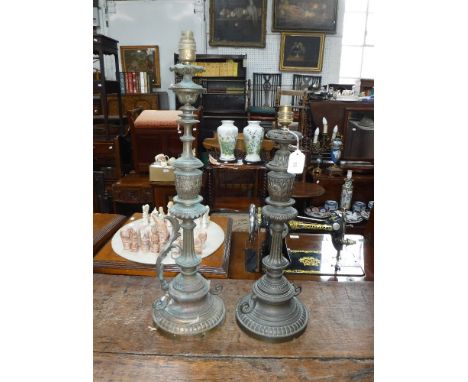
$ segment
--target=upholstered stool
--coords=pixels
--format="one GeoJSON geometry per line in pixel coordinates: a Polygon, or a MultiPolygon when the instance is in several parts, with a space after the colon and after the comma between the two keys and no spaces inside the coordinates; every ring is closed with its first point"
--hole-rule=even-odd
{"type": "Polygon", "coordinates": [[[132,143],[132,158],[135,171],[139,173],[148,173],[150,164],[154,162],[154,157],[158,154],[163,153],[171,157],[178,157],[182,151],[182,144],[180,137],[177,126],[177,121],[179,116],[182,112],[178,110],[143,110],[135,121],[130,120],[130,131],[132,143]]]}

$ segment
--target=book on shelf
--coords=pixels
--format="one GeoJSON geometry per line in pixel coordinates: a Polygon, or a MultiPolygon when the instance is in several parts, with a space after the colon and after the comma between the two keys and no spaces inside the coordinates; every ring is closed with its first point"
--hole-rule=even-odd
{"type": "Polygon", "coordinates": [[[120,90],[121,94],[125,94],[126,93],[125,78],[124,73],[120,71],[119,76],[120,90]]]}
{"type": "Polygon", "coordinates": [[[152,73],[148,72],[120,72],[122,94],[144,94],[151,93],[151,86],[153,83],[153,77],[152,73]]]}

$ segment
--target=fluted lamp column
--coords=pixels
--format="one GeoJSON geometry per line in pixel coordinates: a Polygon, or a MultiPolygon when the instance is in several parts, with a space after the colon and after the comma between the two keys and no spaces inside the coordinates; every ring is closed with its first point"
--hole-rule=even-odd
{"type": "Polygon", "coordinates": [[[265,166],[270,170],[267,175],[267,181],[269,195],[266,199],[267,206],[262,209],[262,214],[270,221],[271,237],[271,245],[269,255],[263,258],[262,263],[267,272],[253,284],[252,291],[241,299],[236,308],[236,318],[239,325],[244,331],[253,336],[260,339],[276,342],[288,341],[302,334],[308,324],[308,313],[305,307],[297,297],[301,290],[288,281],[283,274],[289,262],[282,254],[282,241],[287,233],[287,225],[284,223],[297,217],[297,210],[291,206],[296,202],[291,197],[295,176],[287,172],[288,162],[290,153],[288,146],[297,142],[297,135],[302,138],[299,132],[292,133],[286,128],[294,120],[291,105],[286,105],[279,108],[278,121],[282,128],[268,131],[266,137],[277,142],[280,146],[273,159],[265,166]]]}
{"type": "MultiPolygon", "coordinates": [[[[202,216],[206,211],[206,207],[200,203],[203,198],[199,195],[202,182],[202,162],[192,154],[192,143],[195,139],[192,135],[192,126],[199,122],[194,115],[195,109],[192,105],[205,89],[191,80],[195,73],[204,71],[202,67],[190,65],[196,59],[195,44],[192,31],[183,31],[179,44],[179,63],[169,69],[183,76],[182,81],[170,87],[176,94],[179,100],[183,105],[180,109],[183,113],[178,121],[183,127],[184,133],[181,139],[183,143],[183,151],[180,157],[174,162],[175,184],[177,194],[173,199],[175,204],[169,211],[171,215],[183,221],[180,225],[183,231],[183,243],[180,256],[175,259],[176,263],[180,268],[180,273],[169,283],[163,277],[163,271],[162,260],[167,254],[177,236],[174,232],[165,248],[167,253],[159,256],[157,266],[158,277],[161,281],[161,287],[165,293],[162,297],[157,299],[153,305],[153,321],[158,328],[165,332],[176,335],[195,335],[203,333],[216,327],[225,319],[225,309],[223,301],[216,294],[219,290],[210,291],[210,281],[206,280],[198,271],[201,260],[195,253],[194,244],[194,220],[202,216]]],[[[169,218],[174,227],[178,225],[177,219],[169,218]]]]}

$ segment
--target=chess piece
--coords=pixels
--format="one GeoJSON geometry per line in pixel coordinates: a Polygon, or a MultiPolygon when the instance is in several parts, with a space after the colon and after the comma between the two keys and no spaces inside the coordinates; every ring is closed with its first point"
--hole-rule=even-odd
{"type": "Polygon", "coordinates": [[[137,230],[133,228],[130,228],[130,251],[135,252],[137,252],[139,248],[139,234],[137,230]]]}
{"type": "Polygon", "coordinates": [[[144,253],[146,253],[150,251],[150,230],[145,229],[140,231],[141,245],[141,251],[144,253]]]}
{"type": "Polygon", "coordinates": [[[157,226],[156,224],[152,224],[150,230],[150,252],[155,253],[159,253],[159,247],[160,249],[159,242],[159,236],[157,230],[157,226]]]}
{"type": "Polygon", "coordinates": [[[143,221],[145,225],[146,225],[150,224],[149,215],[149,206],[150,205],[146,204],[142,206],[143,217],[143,221]]]}
{"type": "Polygon", "coordinates": [[[130,233],[128,228],[123,228],[120,232],[120,234],[124,250],[130,250],[130,233]]]}

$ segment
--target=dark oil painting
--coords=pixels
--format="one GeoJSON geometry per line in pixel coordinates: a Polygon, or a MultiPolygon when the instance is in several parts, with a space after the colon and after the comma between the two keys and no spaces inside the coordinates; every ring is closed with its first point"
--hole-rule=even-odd
{"type": "Polygon", "coordinates": [[[287,31],[310,32],[320,31],[321,32],[336,33],[337,14],[338,0],[273,0],[273,18],[272,31],[287,31]]]}
{"type": "Polygon", "coordinates": [[[280,70],[285,71],[316,72],[320,72],[322,69],[324,42],[324,33],[308,34],[303,34],[283,33],[281,38],[280,61],[280,70]]]}
{"type": "Polygon", "coordinates": [[[266,0],[210,0],[210,38],[209,42],[210,46],[260,47],[261,48],[265,47],[266,21],[267,4],[266,0]]]}

